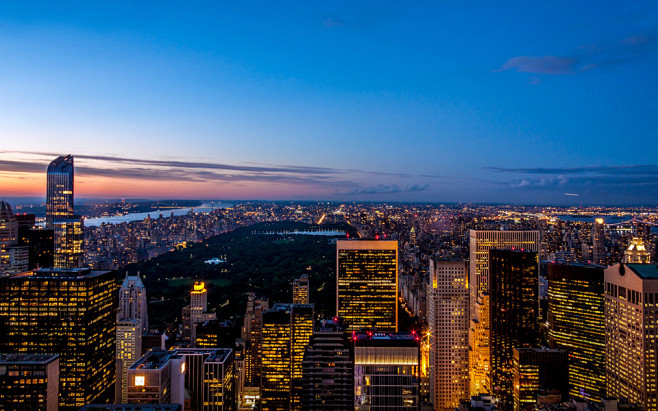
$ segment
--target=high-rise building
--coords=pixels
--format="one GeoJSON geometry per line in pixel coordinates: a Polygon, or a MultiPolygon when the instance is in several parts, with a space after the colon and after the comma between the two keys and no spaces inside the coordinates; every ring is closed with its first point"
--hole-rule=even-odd
{"type": "Polygon", "coordinates": [[[119,304],[117,316],[118,319],[139,319],[141,323],[141,334],[149,332],[146,289],[139,274],[130,277],[127,272],[119,291],[119,304]]]}
{"type": "Polygon", "coordinates": [[[307,274],[303,274],[297,279],[293,281],[293,304],[309,304],[309,280],[307,274]]]}
{"type": "Polygon", "coordinates": [[[10,205],[4,201],[0,201],[0,277],[21,273],[28,270],[29,255],[27,246],[19,245],[18,236],[18,222],[14,214],[10,205]]]}
{"type": "Polygon", "coordinates": [[[556,264],[548,264],[548,301],[547,316],[549,345],[554,348],[561,348],[569,350],[569,392],[571,397],[600,401],[606,395],[605,388],[605,329],[604,306],[604,266],[573,264],[568,265],[556,264]]]}
{"type": "Polygon", "coordinates": [[[430,258],[429,282],[427,292],[427,296],[430,350],[429,351],[429,386],[430,398],[435,410],[454,410],[459,404],[460,400],[470,398],[469,390],[468,347],[469,312],[468,267],[467,261],[443,261],[430,258]]]}
{"type": "Polygon", "coordinates": [[[374,331],[352,333],[352,339],[354,354],[354,410],[397,410],[418,409],[420,402],[419,394],[420,388],[420,363],[419,336],[409,333],[385,333],[374,331]]]}
{"type": "Polygon", "coordinates": [[[186,370],[184,358],[173,351],[153,350],[148,352],[133,364],[127,371],[127,403],[134,404],[179,404],[183,407],[185,392],[184,386],[186,370]]]}
{"type": "Polygon", "coordinates": [[[656,343],[658,336],[658,266],[651,264],[615,264],[604,271],[605,286],[605,329],[606,395],[621,398],[625,398],[646,410],[658,410],[658,388],[656,384],[658,377],[656,357],[656,343]]]}
{"type": "Polygon", "coordinates": [[[302,372],[302,363],[305,350],[313,333],[314,317],[314,306],[310,304],[283,304],[277,303],[271,309],[263,314],[262,337],[262,357],[261,392],[262,410],[269,410],[286,409],[297,410],[301,409],[302,372]]]}
{"type": "Polygon", "coordinates": [[[33,410],[58,411],[59,377],[59,356],[55,354],[0,354],[0,410],[33,410]]]}
{"type": "Polygon", "coordinates": [[[303,362],[302,397],[302,410],[346,410],[354,407],[354,370],[352,362],[351,345],[343,329],[339,318],[318,321],[306,351],[303,362]]]}
{"type": "Polygon", "coordinates": [[[80,407],[95,400],[115,383],[115,342],[116,324],[115,311],[117,307],[115,277],[112,272],[94,271],[87,269],[42,269],[0,279],[0,352],[31,353],[54,353],[60,355],[60,407],[80,407]]]}
{"type": "Polygon", "coordinates": [[[82,267],[83,261],[84,221],[82,217],[74,214],[74,167],[72,155],[58,157],[50,163],[47,172],[46,205],[46,228],[54,230],[54,268],[71,268],[82,267]]]}
{"type": "Polygon", "coordinates": [[[263,313],[269,309],[269,300],[266,298],[257,298],[254,292],[248,294],[247,309],[245,314],[242,332],[242,337],[245,343],[244,375],[243,379],[245,387],[259,387],[261,379],[262,349],[262,319],[263,313]]]}
{"type": "Polygon", "coordinates": [[[489,341],[490,337],[489,283],[490,279],[489,268],[489,250],[515,248],[541,252],[541,236],[539,231],[504,231],[482,230],[470,230],[469,239],[470,266],[469,271],[470,311],[471,323],[469,329],[469,343],[470,347],[469,356],[470,387],[471,395],[474,396],[480,393],[491,392],[490,355],[489,341]]]}
{"type": "Polygon", "coordinates": [[[128,368],[140,358],[142,349],[142,332],[141,321],[138,319],[124,319],[117,320],[116,343],[116,386],[115,397],[117,402],[127,403],[127,383],[128,385],[127,374],[128,368]]]}
{"type": "Polygon", "coordinates": [[[189,335],[190,341],[193,346],[195,345],[196,335],[196,325],[203,322],[216,319],[216,313],[211,313],[207,311],[207,290],[204,282],[195,282],[191,294],[190,305],[183,308],[183,332],[184,336],[189,335]]]}
{"type": "Polygon", "coordinates": [[[71,155],[58,157],[49,164],[47,171],[46,206],[46,228],[53,229],[55,219],[62,218],[68,218],[74,214],[74,161],[71,155]]]}
{"type": "Polygon", "coordinates": [[[640,237],[633,237],[629,245],[624,254],[622,262],[628,264],[646,264],[650,262],[650,254],[642,238],[640,237]]]}
{"type": "Polygon", "coordinates": [[[196,348],[215,348],[229,346],[233,345],[234,339],[231,334],[233,323],[229,321],[210,320],[196,325],[195,344],[196,348]]]}
{"type": "Polygon", "coordinates": [[[185,386],[191,395],[191,404],[193,409],[206,411],[229,410],[235,410],[236,403],[235,398],[235,375],[234,350],[227,348],[177,348],[174,352],[185,360],[185,386]]]}
{"type": "Polygon", "coordinates": [[[605,233],[605,221],[601,218],[597,218],[593,224],[592,233],[593,244],[592,255],[592,260],[595,264],[606,265],[605,233]]]}
{"type": "Polygon", "coordinates": [[[19,244],[28,247],[28,270],[53,267],[54,265],[54,230],[50,229],[37,228],[33,228],[28,230],[19,230],[19,244]]]}
{"type": "Polygon", "coordinates": [[[375,329],[382,331],[397,331],[398,309],[397,291],[398,287],[398,242],[393,240],[337,240],[337,247],[337,316],[342,319],[346,331],[357,331],[364,328],[375,329]]]}
{"type": "Polygon", "coordinates": [[[539,405],[548,405],[567,401],[569,395],[568,372],[568,355],[567,350],[561,349],[533,348],[513,348],[513,392],[514,410],[519,411],[539,405]]]}
{"type": "Polygon", "coordinates": [[[490,278],[489,280],[491,324],[490,333],[492,384],[495,394],[508,406],[513,403],[513,348],[535,347],[539,342],[538,328],[539,316],[539,282],[538,255],[535,251],[491,249],[489,253],[490,260],[489,267],[490,278]]]}

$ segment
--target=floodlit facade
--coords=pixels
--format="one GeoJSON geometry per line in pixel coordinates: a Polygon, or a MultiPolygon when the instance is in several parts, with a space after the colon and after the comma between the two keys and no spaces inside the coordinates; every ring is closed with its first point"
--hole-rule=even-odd
{"type": "Polygon", "coordinates": [[[548,299],[547,318],[549,343],[551,347],[567,349],[569,353],[569,392],[571,397],[600,401],[606,395],[605,388],[605,328],[604,305],[604,266],[573,264],[569,265],[551,264],[548,267],[548,299]]]}
{"type": "Polygon", "coordinates": [[[397,295],[398,291],[398,241],[386,240],[337,240],[337,290],[336,315],[342,319],[346,331],[357,331],[364,328],[370,328],[382,331],[397,331],[398,309],[397,295]]]}
{"type": "Polygon", "coordinates": [[[196,325],[207,321],[216,319],[216,313],[211,313],[207,312],[207,290],[204,282],[195,282],[191,292],[190,305],[183,308],[183,322],[184,336],[189,335],[190,341],[192,345],[195,345],[196,337],[196,325]]]}
{"type": "Polygon", "coordinates": [[[111,272],[82,269],[41,269],[0,279],[0,352],[31,353],[60,353],[60,394],[59,406],[64,407],[80,407],[95,400],[115,382],[116,292],[115,275],[111,272]]]}
{"type": "Polygon", "coordinates": [[[657,399],[658,393],[657,381],[656,342],[658,335],[658,266],[651,264],[616,264],[605,270],[605,334],[606,395],[626,399],[649,411],[658,409],[657,399]]]}
{"type": "Polygon", "coordinates": [[[539,277],[538,254],[532,251],[491,249],[489,253],[490,261],[489,265],[490,275],[489,289],[490,293],[491,327],[490,342],[491,352],[492,386],[498,397],[508,406],[512,404],[513,399],[513,371],[512,367],[513,349],[518,348],[532,347],[539,343],[538,328],[539,313],[538,308],[539,277]]]}
{"type": "Polygon", "coordinates": [[[384,333],[375,331],[352,333],[352,341],[354,348],[354,410],[410,410],[419,408],[420,400],[419,396],[420,386],[420,352],[419,348],[420,340],[419,336],[409,333],[384,333]]]}
{"type": "Polygon", "coordinates": [[[638,237],[633,237],[629,245],[624,254],[623,263],[638,264],[646,264],[650,262],[650,254],[642,238],[638,237]]]}
{"type": "Polygon", "coordinates": [[[55,354],[0,354],[0,410],[33,410],[58,411],[59,377],[59,356],[55,354]]]}
{"type": "Polygon", "coordinates": [[[539,231],[505,231],[483,230],[470,230],[469,237],[469,273],[470,313],[471,321],[469,329],[469,353],[470,390],[472,396],[491,391],[490,360],[490,334],[489,283],[490,279],[489,270],[489,249],[506,249],[515,248],[538,252],[541,252],[541,237],[539,231]]]}
{"type": "Polygon", "coordinates": [[[469,399],[468,340],[469,314],[468,261],[443,261],[430,259],[429,281],[427,293],[430,350],[429,351],[429,383],[430,399],[436,410],[454,410],[459,404],[460,399],[469,399]]]}

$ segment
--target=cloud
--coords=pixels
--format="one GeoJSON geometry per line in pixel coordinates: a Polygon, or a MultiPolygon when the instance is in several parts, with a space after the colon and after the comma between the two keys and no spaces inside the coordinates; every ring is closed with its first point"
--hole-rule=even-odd
{"type": "Polygon", "coordinates": [[[611,174],[651,175],[658,175],[658,164],[649,164],[645,165],[610,166],[596,166],[565,168],[512,168],[490,167],[484,167],[484,169],[499,172],[526,174],[586,174],[590,173],[611,174]]]}
{"type": "Polygon", "coordinates": [[[402,193],[417,192],[424,191],[429,188],[429,184],[422,185],[416,184],[408,186],[402,188],[397,185],[387,185],[379,184],[377,185],[355,189],[347,192],[337,193],[335,194],[350,195],[362,195],[381,194],[402,193]]]}
{"type": "Polygon", "coordinates": [[[344,25],[344,22],[336,19],[330,18],[327,19],[323,21],[323,26],[328,29],[334,28],[337,27],[344,25]]]}
{"type": "MultiPolygon", "coordinates": [[[[537,56],[529,55],[510,57],[497,71],[513,71],[538,75],[547,75],[551,76],[579,74],[604,67],[617,65],[638,59],[647,55],[653,55],[656,51],[657,40],[658,36],[654,33],[638,33],[614,42],[590,45],[582,45],[572,52],[563,56],[551,55],[537,56]]],[[[537,80],[533,79],[530,84],[537,84],[537,80]]]]}

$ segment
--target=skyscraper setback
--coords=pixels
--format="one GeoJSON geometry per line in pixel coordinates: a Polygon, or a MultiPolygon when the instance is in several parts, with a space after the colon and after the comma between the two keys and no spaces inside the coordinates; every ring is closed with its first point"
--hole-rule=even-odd
{"type": "Polygon", "coordinates": [[[397,288],[398,242],[390,240],[337,240],[337,298],[336,305],[337,316],[343,319],[345,331],[357,331],[363,328],[371,328],[383,331],[397,331],[398,309],[397,288]]]}

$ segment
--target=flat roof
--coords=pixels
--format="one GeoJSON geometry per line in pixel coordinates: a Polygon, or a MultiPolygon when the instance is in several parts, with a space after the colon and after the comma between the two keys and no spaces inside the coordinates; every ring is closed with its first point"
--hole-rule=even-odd
{"type": "Polygon", "coordinates": [[[88,404],[79,409],[82,411],[95,410],[114,411],[180,411],[182,408],[180,404],[106,404],[88,404]]]}
{"type": "Polygon", "coordinates": [[[633,270],[636,274],[642,278],[647,279],[658,279],[658,265],[654,264],[623,264],[633,270]]]}
{"type": "Polygon", "coordinates": [[[143,356],[128,369],[132,370],[137,369],[143,370],[156,369],[160,369],[164,367],[171,359],[182,358],[175,351],[171,351],[163,350],[155,349],[157,350],[152,350],[143,356]]]}
{"type": "Polygon", "coordinates": [[[47,279],[58,279],[67,280],[89,278],[97,277],[110,272],[109,270],[92,270],[89,268],[43,268],[10,276],[9,278],[24,278],[47,279]]]}
{"type": "Polygon", "coordinates": [[[0,364],[6,365],[11,364],[47,364],[59,358],[59,354],[23,354],[13,353],[11,354],[0,354],[0,364]]]}

